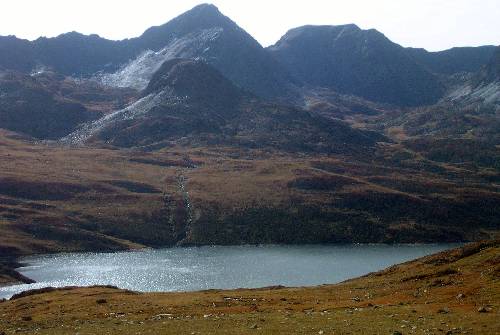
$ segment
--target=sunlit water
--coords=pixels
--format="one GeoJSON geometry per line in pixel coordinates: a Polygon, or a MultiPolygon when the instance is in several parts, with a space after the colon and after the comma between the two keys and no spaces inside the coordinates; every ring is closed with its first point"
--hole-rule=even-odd
{"type": "Polygon", "coordinates": [[[450,244],[425,244],[421,245],[332,245],[310,246],[231,246],[176,248],[130,252],[106,253],[74,253],[26,257],[22,261],[26,266],[17,270],[26,276],[33,279],[38,283],[27,285],[17,285],[0,288],[0,298],[7,298],[14,294],[25,290],[46,287],[102,285],[112,285],[138,291],[188,291],[208,289],[250,288],[278,285],[293,286],[317,285],[327,283],[334,283],[385,268],[391,265],[454,247],[450,244]]]}

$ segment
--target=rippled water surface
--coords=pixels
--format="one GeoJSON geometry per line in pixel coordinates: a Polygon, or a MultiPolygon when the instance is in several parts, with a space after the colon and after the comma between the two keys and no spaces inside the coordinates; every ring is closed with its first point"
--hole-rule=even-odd
{"type": "Polygon", "coordinates": [[[327,283],[335,283],[387,267],[391,265],[457,246],[443,243],[427,245],[336,245],[310,246],[228,246],[181,248],[112,253],[77,253],[35,256],[26,258],[21,261],[28,266],[18,269],[22,274],[38,282],[28,285],[17,285],[0,288],[0,299],[25,290],[50,286],[55,287],[67,286],[112,285],[138,291],[189,291],[207,289],[251,288],[276,285],[295,286],[315,285],[327,283]]]}

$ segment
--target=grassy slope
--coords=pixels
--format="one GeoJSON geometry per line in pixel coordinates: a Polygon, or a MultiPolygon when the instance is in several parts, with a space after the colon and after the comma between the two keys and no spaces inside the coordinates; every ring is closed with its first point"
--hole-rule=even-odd
{"type": "Polygon", "coordinates": [[[178,244],[211,244],[283,242],[395,242],[477,240],[497,234],[500,205],[500,191],[494,180],[499,177],[497,171],[476,171],[463,166],[429,161],[398,145],[380,147],[373,157],[326,156],[270,151],[247,151],[231,148],[189,148],[175,147],[153,153],[95,148],[67,148],[34,144],[21,140],[15,134],[1,131],[0,139],[0,256],[69,251],[104,250],[110,251],[148,246],[166,246],[178,244]],[[186,211],[186,195],[178,185],[182,179],[192,206],[191,214],[186,211]],[[192,216],[192,223],[188,224],[188,216],[192,216]]]}
{"type": "Polygon", "coordinates": [[[188,293],[153,293],[141,294],[110,288],[75,288],[31,295],[0,303],[0,331],[10,334],[15,332],[45,334],[236,334],[392,334],[396,330],[404,334],[499,334],[500,322],[498,316],[500,305],[500,245],[498,241],[472,244],[462,248],[394,266],[383,271],[335,285],[326,285],[309,288],[272,288],[268,289],[220,291],[216,290],[188,293]],[[480,307],[485,307],[486,313],[477,312],[480,307]]]}

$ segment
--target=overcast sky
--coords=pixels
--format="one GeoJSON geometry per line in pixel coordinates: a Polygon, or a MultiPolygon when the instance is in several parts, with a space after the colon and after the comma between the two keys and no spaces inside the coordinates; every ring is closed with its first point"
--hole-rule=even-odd
{"type": "MultiPolygon", "coordinates": [[[[325,24],[332,25],[355,23],[363,29],[374,28],[380,31],[392,40],[404,46],[422,47],[433,51],[447,49],[454,46],[474,46],[490,44],[500,45],[500,0],[287,0],[213,0],[212,3],[246,30],[264,46],[274,44],[288,29],[307,24],[325,24]]],[[[203,1],[188,0],[2,0],[0,7],[0,35],[15,35],[22,38],[35,39],[40,36],[51,37],[69,31],[78,31],[86,34],[95,33],[110,39],[120,39],[137,36],[150,26],[162,24],[203,1]]]]}

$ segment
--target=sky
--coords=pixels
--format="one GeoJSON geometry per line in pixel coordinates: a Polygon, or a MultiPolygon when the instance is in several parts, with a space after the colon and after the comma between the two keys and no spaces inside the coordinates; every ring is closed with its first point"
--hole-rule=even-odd
{"type": "MultiPolygon", "coordinates": [[[[210,1],[224,14],[240,25],[264,46],[272,45],[289,29],[307,24],[322,25],[334,25],[354,23],[364,29],[375,28],[395,42],[407,47],[421,47],[433,52],[459,46],[500,45],[500,0],[290,0],[286,1],[266,0],[214,0],[210,1]]],[[[109,39],[121,39],[139,36],[145,30],[151,26],[162,24],[197,5],[204,2],[197,0],[117,0],[2,0],[0,7],[0,35],[13,35],[32,40],[41,36],[52,37],[70,31],[76,31],[86,34],[94,33],[109,39]]]]}

